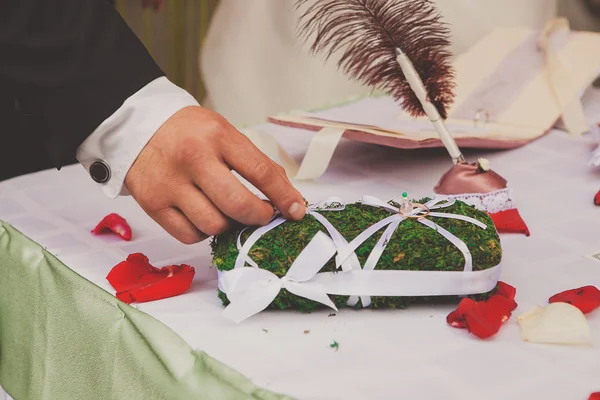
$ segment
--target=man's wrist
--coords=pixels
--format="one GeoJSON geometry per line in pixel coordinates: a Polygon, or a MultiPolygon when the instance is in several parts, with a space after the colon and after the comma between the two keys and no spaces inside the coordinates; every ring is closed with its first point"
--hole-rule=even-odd
{"type": "Polygon", "coordinates": [[[124,182],[129,170],[143,149],[158,130],[169,118],[182,109],[191,106],[199,106],[198,102],[189,93],[173,84],[164,76],[151,82],[124,102],[123,106],[101,124],[79,147],[77,151],[77,159],[101,188],[106,195],[111,198],[129,194],[124,186],[124,182]]]}

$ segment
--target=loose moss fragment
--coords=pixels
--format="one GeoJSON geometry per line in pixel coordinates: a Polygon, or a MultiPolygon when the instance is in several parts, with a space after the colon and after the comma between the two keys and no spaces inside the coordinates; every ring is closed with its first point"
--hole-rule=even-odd
{"type": "MultiPolygon", "coordinates": [[[[376,267],[379,270],[445,271],[461,271],[464,266],[464,258],[461,252],[438,232],[412,219],[407,219],[400,224],[391,238],[376,267]]],[[[326,230],[312,215],[307,215],[302,221],[288,221],[273,229],[259,239],[249,252],[249,256],[262,267],[280,277],[284,276],[292,263],[318,231],[328,234],[326,230]]],[[[489,215],[457,200],[452,206],[436,211],[464,215],[476,219],[487,225],[487,230],[473,224],[455,219],[432,217],[427,218],[461,239],[471,251],[474,270],[485,270],[497,265],[501,262],[502,252],[499,236],[489,215]]],[[[373,224],[391,215],[390,211],[356,203],[347,205],[343,211],[320,211],[349,242],[373,224]]],[[[215,237],[211,243],[214,266],[224,271],[233,269],[238,255],[236,244],[240,229],[215,237]]],[[[413,297],[381,297],[373,296],[370,308],[404,308],[413,303],[453,303],[457,301],[457,296],[413,297]]],[[[296,309],[303,312],[310,312],[323,306],[319,303],[296,296],[283,289],[268,308],[275,309],[296,309]]],[[[355,252],[362,266],[385,229],[384,227],[358,248],[355,252]]],[[[349,296],[329,296],[338,308],[345,307],[349,296]]],[[[336,272],[333,258],[323,267],[322,272],[336,272]]],[[[226,294],[220,291],[218,295],[225,306],[229,303],[226,294]]],[[[254,230],[247,229],[242,236],[242,244],[254,230]]],[[[478,299],[489,298],[489,293],[472,296],[478,299]]],[[[417,202],[422,204],[430,200],[426,198],[417,202]]],[[[356,308],[363,308],[359,301],[356,308]]],[[[391,205],[400,206],[392,200],[391,205]]]]}
{"type": "Polygon", "coordinates": [[[333,341],[332,345],[331,343],[330,346],[330,347],[335,349],[335,351],[338,351],[339,347],[339,343],[337,341],[333,341]]]}

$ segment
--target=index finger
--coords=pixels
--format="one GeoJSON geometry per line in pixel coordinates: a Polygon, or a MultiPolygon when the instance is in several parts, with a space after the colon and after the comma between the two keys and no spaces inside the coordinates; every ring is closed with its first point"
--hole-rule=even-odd
{"type": "Polygon", "coordinates": [[[288,219],[299,220],[303,218],[306,212],[303,196],[293,186],[288,179],[283,169],[255,146],[245,135],[234,129],[222,145],[222,155],[224,160],[229,166],[261,191],[280,212],[288,219]]]}

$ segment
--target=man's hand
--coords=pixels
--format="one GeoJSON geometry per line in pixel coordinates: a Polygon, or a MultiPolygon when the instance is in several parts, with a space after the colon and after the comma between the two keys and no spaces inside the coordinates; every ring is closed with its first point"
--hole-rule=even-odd
{"type": "Polygon", "coordinates": [[[302,195],[291,185],[283,169],[260,151],[243,135],[219,115],[200,107],[188,107],[175,114],[161,127],[140,154],[127,175],[125,185],[142,209],[169,233],[183,243],[192,244],[226,231],[234,221],[247,225],[263,225],[269,222],[275,212],[273,206],[252,193],[230,170],[234,170],[261,191],[286,218],[294,220],[302,219],[306,211],[302,195]]]}

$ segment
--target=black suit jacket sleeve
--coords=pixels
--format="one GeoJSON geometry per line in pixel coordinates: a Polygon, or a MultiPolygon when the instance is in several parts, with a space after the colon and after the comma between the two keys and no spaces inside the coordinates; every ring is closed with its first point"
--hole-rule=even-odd
{"type": "Polygon", "coordinates": [[[125,100],[153,80],[164,75],[138,39],[108,0],[0,0],[0,91],[3,86],[13,93],[28,111],[36,117],[43,129],[42,139],[55,166],[59,167],[73,160],[78,146],[107,118],[122,106],[125,100]]]}

